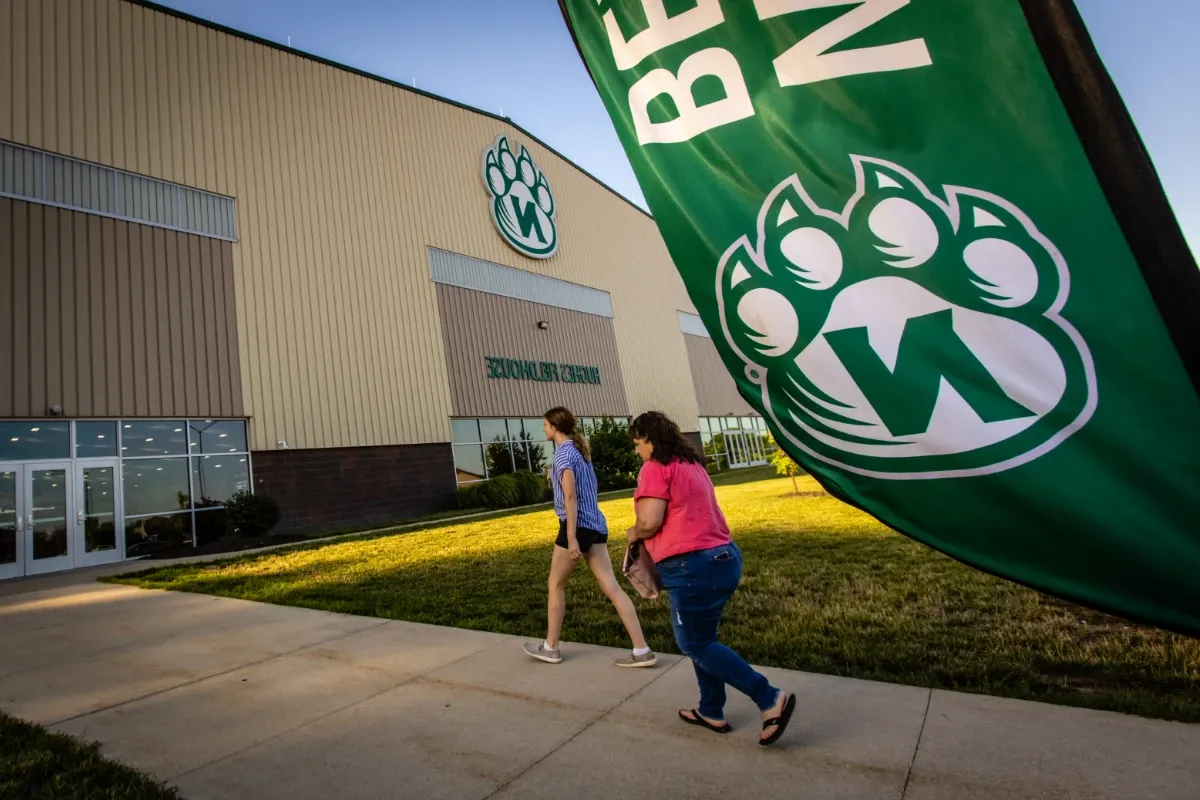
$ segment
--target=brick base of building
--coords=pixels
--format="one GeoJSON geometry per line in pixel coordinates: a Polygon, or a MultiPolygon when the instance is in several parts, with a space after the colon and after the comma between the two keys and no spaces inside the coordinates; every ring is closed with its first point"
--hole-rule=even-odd
{"type": "Polygon", "coordinates": [[[389,524],[448,509],[452,505],[456,486],[452,447],[447,444],[436,444],[324,449],[259,451],[252,454],[255,490],[278,501],[282,512],[278,533],[305,533],[342,528],[389,524]]]}
{"type": "Polygon", "coordinates": [[[683,432],[682,434],[685,439],[690,443],[693,448],[699,455],[703,456],[704,452],[703,441],[702,441],[700,432],[683,432]]]}

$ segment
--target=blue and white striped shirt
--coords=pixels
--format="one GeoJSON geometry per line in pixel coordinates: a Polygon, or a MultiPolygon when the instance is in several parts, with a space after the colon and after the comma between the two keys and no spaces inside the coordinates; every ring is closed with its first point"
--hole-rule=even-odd
{"type": "Polygon", "coordinates": [[[566,441],[555,450],[552,471],[552,481],[556,512],[560,520],[566,520],[565,502],[562,487],[562,472],[568,468],[572,471],[575,483],[578,509],[577,526],[603,533],[608,532],[606,519],[598,508],[598,483],[592,464],[584,458],[572,441],[566,441]]]}

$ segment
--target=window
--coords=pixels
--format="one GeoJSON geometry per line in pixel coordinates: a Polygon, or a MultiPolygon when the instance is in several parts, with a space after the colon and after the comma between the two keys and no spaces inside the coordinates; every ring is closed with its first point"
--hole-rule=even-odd
{"type": "Polygon", "coordinates": [[[116,457],[118,444],[117,432],[117,423],[112,421],[96,422],[75,422],[76,459],[116,457]]]}
{"type": "Polygon", "coordinates": [[[0,422],[0,461],[23,461],[65,459],[70,458],[70,423],[65,421],[53,422],[34,420],[23,421],[0,422]]]}
{"type": "MultiPolygon", "coordinates": [[[[487,419],[451,419],[452,444],[457,484],[464,485],[520,470],[529,470],[540,473],[552,465],[554,446],[552,442],[545,440],[542,418],[491,418],[487,419]]],[[[577,420],[578,429],[587,438],[602,418],[584,417],[577,420]]]]}

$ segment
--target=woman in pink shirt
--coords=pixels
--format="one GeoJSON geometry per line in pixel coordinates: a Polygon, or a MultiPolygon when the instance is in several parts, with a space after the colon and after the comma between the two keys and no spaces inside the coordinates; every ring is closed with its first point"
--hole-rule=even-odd
{"type": "Polygon", "coordinates": [[[732,539],[702,459],[682,435],[677,425],[661,412],[648,412],[636,418],[629,429],[643,463],[635,495],[637,522],[626,532],[629,540],[643,540],[669,596],[672,622],[678,647],[692,660],[700,689],[700,703],[696,708],[678,712],[685,723],[701,726],[718,733],[728,733],[732,728],[723,720],[727,684],[749,696],[763,713],[763,729],[758,743],[770,746],[782,736],[795,710],[795,696],[774,687],[735,652],[716,641],[722,612],[738,585],[742,572],[742,554],[732,539]]]}

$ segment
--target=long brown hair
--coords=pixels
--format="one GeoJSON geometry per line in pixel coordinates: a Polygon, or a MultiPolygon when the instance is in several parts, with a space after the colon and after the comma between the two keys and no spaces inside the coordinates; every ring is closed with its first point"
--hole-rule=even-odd
{"type": "Polygon", "coordinates": [[[650,411],[640,415],[632,421],[629,430],[631,438],[645,440],[654,446],[651,459],[667,465],[676,460],[691,463],[703,463],[703,459],[682,434],[677,424],[662,412],[650,411]]]}
{"type": "Polygon", "coordinates": [[[590,461],[590,453],[587,443],[582,434],[577,429],[577,420],[567,408],[559,406],[551,409],[545,413],[544,417],[554,429],[569,437],[585,460],[590,461]]]}

